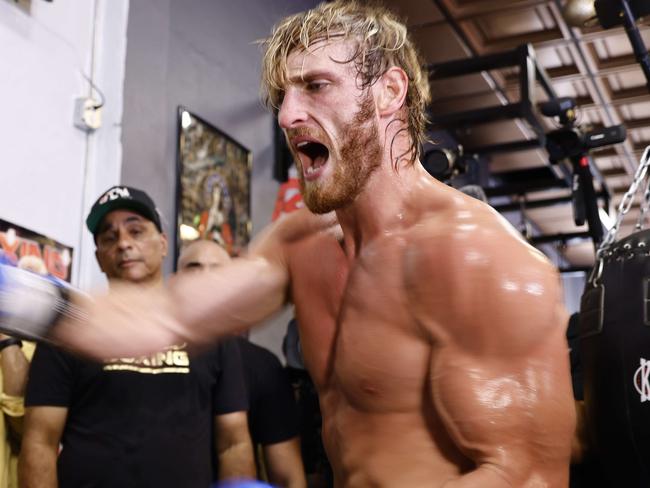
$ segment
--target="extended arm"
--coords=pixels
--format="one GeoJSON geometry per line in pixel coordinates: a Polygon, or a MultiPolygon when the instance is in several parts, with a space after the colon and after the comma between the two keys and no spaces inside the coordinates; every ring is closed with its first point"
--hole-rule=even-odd
{"type": "Polygon", "coordinates": [[[477,466],[474,470],[445,484],[449,488],[474,487],[567,486],[571,442],[575,419],[569,376],[568,351],[564,337],[566,318],[562,305],[557,275],[550,265],[536,252],[510,235],[488,226],[488,229],[465,234],[462,229],[453,229],[446,240],[424,235],[428,245],[420,241],[409,255],[407,280],[417,320],[434,345],[431,364],[432,394],[434,404],[454,443],[477,466]]]}
{"type": "Polygon", "coordinates": [[[290,278],[287,251],[289,246],[318,232],[326,232],[336,225],[335,215],[315,216],[305,211],[297,212],[279,221],[260,235],[253,244],[247,257],[235,259],[217,272],[176,276],[164,288],[143,290],[136,286],[111,287],[111,292],[105,296],[96,297],[92,300],[77,296],[75,316],[59,321],[52,331],[53,339],[69,348],[95,358],[128,357],[154,352],[174,343],[185,342],[192,345],[207,345],[220,337],[249,327],[263,320],[281,308],[288,300],[290,278]]]}
{"type": "Polygon", "coordinates": [[[248,429],[247,412],[241,411],[215,416],[216,451],[218,456],[219,474],[219,480],[235,478],[255,479],[256,475],[253,446],[248,429]]]}
{"type": "Polygon", "coordinates": [[[136,285],[112,285],[110,293],[90,299],[78,295],[76,305],[81,313],[80,318],[72,317],[54,326],[53,337],[55,341],[94,358],[131,357],[156,351],[173,344],[185,342],[191,345],[206,345],[225,335],[234,333],[260,322],[279,309],[287,301],[288,271],[283,259],[270,255],[255,255],[236,259],[213,273],[197,273],[178,275],[168,281],[167,286],[154,289],[144,289],[136,285]]]}
{"type": "Polygon", "coordinates": [[[24,488],[54,488],[58,487],[56,466],[59,444],[67,416],[67,407],[31,407],[26,409],[25,420],[25,425],[19,463],[19,474],[20,486],[24,488]]]}

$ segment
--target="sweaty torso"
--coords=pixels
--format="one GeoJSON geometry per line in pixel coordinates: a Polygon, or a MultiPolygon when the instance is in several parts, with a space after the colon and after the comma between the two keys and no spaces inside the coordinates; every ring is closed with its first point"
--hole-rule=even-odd
{"type": "Polygon", "coordinates": [[[292,281],[291,292],[296,308],[305,360],[318,389],[323,417],[323,439],[339,487],[407,487],[433,486],[470,468],[470,463],[452,443],[435,410],[430,390],[429,371],[435,345],[413,320],[404,283],[404,256],[411,231],[408,226],[396,232],[379,237],[367,244],[352,261],[345,255],[335,232],[317,234],[290,247],[289,252],[292,281]]]}

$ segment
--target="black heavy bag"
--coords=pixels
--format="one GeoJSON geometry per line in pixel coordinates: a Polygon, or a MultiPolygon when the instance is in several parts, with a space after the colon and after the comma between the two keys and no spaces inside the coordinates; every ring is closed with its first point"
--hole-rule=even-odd
{"type": "MultiPolygon", "coordinates": [[[[647,171],[647,154],[645,154],[634,182],[621,205],[617,222],[599,248],[595,267],[589,279],[581,301],[580,320],[580,349],[584,370],[584,394],[587,428],[591,447],[608,473],[612,487],[650,488],[650,230],[640,230],[623,239],[614,241],[623,216],[629,208],[640,182],[644,181],[647,171]]],[[[650,191],[646,191],[646,201],[639,222],[643,219],[650,191]]]]}

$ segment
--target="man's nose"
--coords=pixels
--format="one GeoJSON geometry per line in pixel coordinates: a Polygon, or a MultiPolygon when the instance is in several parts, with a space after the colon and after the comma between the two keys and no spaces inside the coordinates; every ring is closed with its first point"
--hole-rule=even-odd
{"type": "Polygon", "coordinates": [[[308,117],[306,110],[306,106],[299,91],[291,86],[285,91],[278,115],[278,121],[281,128],[286,129],[295,128],[306,121],[308,117]]]}
{"type": "Polygon", "coordinates": [[[118,233],[118,247],[121,249],[126,249],[131,247],[132,245],[132,239],[130,235],[127,231],[123,230],[119,230],[118,233]]]}

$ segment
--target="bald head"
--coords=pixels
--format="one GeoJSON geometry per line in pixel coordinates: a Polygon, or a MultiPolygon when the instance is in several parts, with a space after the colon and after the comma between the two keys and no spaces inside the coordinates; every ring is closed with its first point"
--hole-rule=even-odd
{"type": "Polygon", "coordinates": [[[206,240],[197,240],[184,247],[178,259],[178,268],[179,272],[183,272],[205,270],[212,270],[229,262],[231,258],[225,250],[215,242],[206,240]]]}

